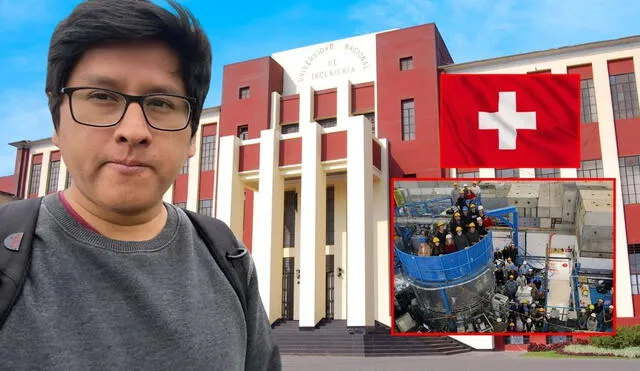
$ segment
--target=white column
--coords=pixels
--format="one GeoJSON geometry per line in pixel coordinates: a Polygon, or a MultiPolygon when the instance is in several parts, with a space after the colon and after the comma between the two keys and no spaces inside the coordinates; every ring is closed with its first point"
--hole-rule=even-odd
{"type": "Polygon", "coordinates": [[[43,154],[42,160],[40,180],[38,192],[38,196],[43,196],[47,194],[47,188],[49,168],[50,161],[51,155],[51,151],[44,151],[43,154]]]}
{"type": "MultiPolygon", "coordinates": [[[[202,130],[202,126],[200,126],[195,135],[195,155],[189,159],[188,173],[187,178],[187,196],[186,209],[193,211],[197,211],[198,207],[199,196],[200,160],[202,130]]],[[[217,191],[215,188],[215,180],[214,182],[214,195],[217,191]]],[[[212,201],[212,206],[215,205],[215,200],[212,201]]],[[[217,159],[219,151],[215,154],[217,159]]],[[[215,150],[219,150],[217,146],[215,150]]]]}
{"type": "Polygon", "coordinates": [[[375,314],[374,319],[388,326],[391,326],[390,301],[390,284],[389,279],[390,275],[389,246],[389,202],[388,143],[386,139],[380,139],[381,159],[381,178],[373,182],[373,193],[372,197],[373,211],[375,257],[374,274],[375,279],[373,291],[375,298],[375,314]]]}
{"type": "Polygon", "coordinates": [[[336,113],[338,126],[341,126],[347,123],[347,121],[351,114],[351,85],[350,80],[346,79],[339,82],[337,88],[337,102],[336,113]]]}
{"type": "Polygon", "coordinates": [[[519,178],[535,178],[535,168],[520,168],[519,171],[519,178]]]}
{"type": "Polygon", "coordinates": [[[309,86],[302,86],[299,90],[299,127],[301,133],[304,125],[313,121],[314,111],[314,97],[315,91],[309,86]]]}
{"type": "Polygon", "coordinates": [[[603,59],[593,61],[592,66],[598,116],[599,131],[604,177],[609,178],[616,178],[616,217],[618,221],[615,229],[616,255],[623,258],[616,260],[615,278],[616,286],[616,311],[618,317],[633,317],[633,305],[631,299],[631,291],[629,262],[627,258],[628,254],[626,232],[626,226],[624,222],[624,206],[622,201],[618,155],[615,126],[612,105],[607,61],[603,59]]]}
{"type": "Polygon", "coordinates": [[[218,169],[219,174],[217,194],[218,199],[217,208],[217,218],[221,220],[227,224],[238,238],[243,237],[244,189],[243,184],[239,177],[238,171],[239,159],[239,138],[232,136],[226,136],[220,139],[220,154],[224,157],[224,161],[220,161],[220,165],[218,169]]]}
{"type": "Polygon", "coordinates": [[[347,291],[346,278],[347,256],[347,191],[346,182],[342,182],[335,185],[334,223],[335,237],[334,274],[334,311],[334,319],[347,320],[347,291]]]}
{"type": "Polygon", "coordinates": [[[275,129],[280,133],[280,119],[281,99],[281,95],[275,91],[271,93],[271,99],[270,122],[270,128],[275,129]]]}
{"type": "Polygon", "coordinates": [[[495,169],[493,168],[479,168],[479,177],[482,178],[495,178],[495,169]]]}
{"type": "Polygon", "coordinates": [[[60,162],[59,177],[57,189],[59,191],[60,191],[64,190],[66,185],[66,179],[68,170],[66,165],[62,157],[61,158],[60,162]]]}
{"type": "Polygon", "coordinates": [[[575,168],[561,168],[560,171],[560,177],[563,178],[577,178],[577,169],[575,168]]]}
{"type": "Polygon", "coordinates": [[[259,286],[260,295],[271,324],[281,316],[282,282],[283,236],[284,204],[284,181],[279,172],[279,128],[261,131],[260,149],[259,180],[259,191],[254,194],[253,232],[252,253],[255,263],[259,286]]]}
{"type": "Polygon", "coordinates": [[[357,327],[373,325],[373,275],[374,265],[372,247],[373,243],[372,216],[374,200],[373,195],[372,156],[371,131],[366,125],[362,115],[349,118],[347,140],[347,223],[348,227],[347,246],[347,267],[346,272],[348,299],[347,308],[347,325],[351,327],[357,327]]]}
{"type": "Polygon", "coordinates": [[[299,126],[302,136],[301,198],[300,217],[300,312],[299,327],[313,327],[325,316],[326,257],[325,246],[326,214],[326,179],[320,165],[321,153],[321,127],[316,123],[308,123],[299,126]]]}

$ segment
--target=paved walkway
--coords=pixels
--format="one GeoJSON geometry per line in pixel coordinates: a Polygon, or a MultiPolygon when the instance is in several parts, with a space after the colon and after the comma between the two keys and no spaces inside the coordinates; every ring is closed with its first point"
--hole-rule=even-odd
{"type": "Polygon", "coordinates": [[[353,370],[374,371],[474,371],[478,370],[493,371],[553,371],[558,370],[565,371],[640,371],[640,360],[614,359],[561,359],[523,358],[519,352],[474,352],[453,356],[396,357],[367,358],[349,357],[284,356],[283,357],[283,371],[349,371],[353,370]]]}

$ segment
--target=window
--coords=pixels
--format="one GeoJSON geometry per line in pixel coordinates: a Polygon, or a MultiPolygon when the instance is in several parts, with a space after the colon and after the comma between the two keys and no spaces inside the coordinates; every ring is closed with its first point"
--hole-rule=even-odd
{"type": "Polygon", "coordinates": [[[519,169],[509,168],[505,168],[507,169],[495,169],[495,178],[519,178],[519,169]]]}
{"type": "Polygon", "coordinates": [[[560,176],[560,169],[548,168],[536,168],[535,171],[535,178],[559,178],[560,176]]]}
{"type": "Polygon", "coordinates": [[[597,114],[597,108],[596,103],[594,83],[592,78],[590,78],[581,80],[581,123],[592,123],[598,121],[597,114]]]}
{"type": "Polygon", "coordinates": [[[241,87],[239,90],[239,99],[248,99],[250,96],[250,87],[246,86],[247,87],[241,87]]]}
{"type": "Polygon", "coordinates": [[[59,160],[55,161],[50,161],[49,165],[49,169],[47,185],[47,193],[52,193],[57,191],[58,187],[59,173],[60,165],[60,161],[59,160]]]}
{"type": "Polygon", "coordinates": [[[184,162],[180,172],[180,174],[188,174],[189,170],[189,158],[187,158],[184,162]]]}
{"type": "Polygon", "coordinates": [[[411,99],[401,101],[402,113],[402,140],[404,141],[415,140],[415,116],[414,101],[415,100],[411,99]]]}
{"type": "Polygon", "coordinates": [[[629,262],[631,277],[631,287],[632,293],[637,295],[640,294],[640,244],[633,244],[628,246],[629,258],[629,262]]]}
{"type": "MultiPolygon", "coordinates": [[[[479,171],[475,171],[473,172],[457,172],[457,175],[456,173],[457,178],[480,178],[479,171]]],[[[497,178],[497,175],[496,176],[497,178]]]]}
{"type": "Polygon", "coordinates": [[[372,133],[375,135],[375,131],[376,119],[375,112],[370,112],[363,115],[371,122],[372,133]]]}
{"type": "Polygon", "coordinates": [[[640,117],[640,111],[636,86],[634,73],[627,73],[618,75],[610,76],[610,84],[614,115],[614,119],[625,119],[629,118],[640,117]]]}
{"type": "Polygon", "coordinates": [[[186,202],[177,202],[179,203],[174,203],[175,206],[181,208],[185,209],[186,207],[186,202]]]}
{"type": "Polygon", "coordinates": [[[290,247],[295,247],[295,225],[297,206],[297,193],[294,191],[286,191],[284,195],[284,221],[283,226],[284,230],[283,237],[283,247],[287,248],[290,247]]]}
{"type": "Polygon", "coordinates": [[[410,55],[410,57],[400,58],[400,69],[401,71],[412,70],[413,68],[413,59],[410,55]]]}
{"type": "Polygon", "coordinates": [[[69,188],[71,184],[72,180],[70,172],[67,169],[67,172],[65,182],[65,188],[69,188]]]}
{"type": "Polygon", "coordinates": [[[628,157],[624,157],[619,159],[620,176],[621,188],[623,200],[623,204],[633,204],[640,203],[640,156],[632,156],[628,157]]]}
{"type": "Polygon", "coordinates": [[[587,160],[581,162],[581,167],[577,170],[577,174],[578,178],[602,178],[604,177],[602,161],[601,158],[597,160],[587,160]]]}
{"type": "Polygon", "coordinates": [[[337,126],[337,119],[335,118],[329,118],[327,119],[317,120],[317,122],[321,127],[326,128],[333,127],[337,126]]]}
{"type": "Polygon", "coordinates": [[[299,131],[299,124],[297,123],[293,124],[281,125],[281,134],[285,134],[298,133],[299,131]]]}
{"type": "Polygon", "coordinates": [[[210,136],[203,136],[201,141],[200,158],[200,171],[210,171],[214,169],[215,151],[216,138],[215,134],[210,136]]]}
{"type": "Polygon", "coordinates": [[[212,201],[211,199],[208,199],[204,200],[200,200],[198,206],[198,213],[208,216],[212,216],[212,201]]]}
{"type": "Polygon", "coordinates": [[[238,138],[242,139],[240,140],[244,140],[248,139],[249,130],[248,129],[248,125],[240,125],[242,126],[238,126],[237,133],[238,138]]]}
{"type": "Polygon", "coordinates": [[[335,189],[332,185],[326,189],[326,245],[334,245],[335,243],[334,239],[335,235],[335,189]]]}
{"type": "Polygon", "coordinates": [[[28,194],[30,195],[38,193],[40,181],[41,169],[42,164],[33,164],[32,166],[30,183],[29,186],[29,190],[28,194]]]}

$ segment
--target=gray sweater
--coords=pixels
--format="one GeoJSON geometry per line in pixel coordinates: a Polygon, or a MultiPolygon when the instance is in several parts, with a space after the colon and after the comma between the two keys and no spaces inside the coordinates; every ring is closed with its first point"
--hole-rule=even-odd
{"type": "Polygon", "coordinates": [[[112,240],[86,229],[68,213],[55,193],[45,198],[41,207],[33,245],[32,264],[21,295],[0,331],[0,370],[88,370],[92,369],[125,370],[281,370],[280,358],[258,290],[257,281],[251,258],[246,258],[248,277],[248,314],[245,321],[241,305],[233,289],[211,255],[184,212],[167,204],[168,218],[165,228],[153,239],[143,242],[126,242],[112,240]]]}

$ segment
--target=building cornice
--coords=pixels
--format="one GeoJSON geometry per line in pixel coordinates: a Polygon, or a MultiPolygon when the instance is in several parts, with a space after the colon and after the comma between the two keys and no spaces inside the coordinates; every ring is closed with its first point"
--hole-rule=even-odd
{"type": "Polygon", "coordinates": [[[602,41],[588,43],[545,50],[487,59],[443,66],[440,66],[439,69],[446,72],[454,72],[471,68],[496,65],[501,64],[549,56],[556,56],[564,54],[579,52],[624,45],[636,43],[640,43],[640,35],[636,35],[617,39],[602,41]]]}

